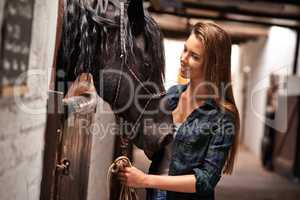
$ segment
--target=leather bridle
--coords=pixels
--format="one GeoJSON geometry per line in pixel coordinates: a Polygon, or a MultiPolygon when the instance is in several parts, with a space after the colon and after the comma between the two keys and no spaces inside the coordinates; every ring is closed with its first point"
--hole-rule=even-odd
{"type": "MultiPolygon", "coordinates": [[[[120,0],[120,42],[121,52],[120,56],[121,62],[121,72],[119,77],[114,100],[113,107],[115,107],[120,94],[120,89],[122,77],[122,73],[124,72],[124,67],[126,67],[132,76],[150,96],[143,109],[143,110],[138,117],[133,126],[129,134],[125,134],[131,136],[137,126],[140,122],[146,110],[150,103],[154,98],[158,98],[164,96],[166,93],[166,91],[161,92],[157,93],[152,93],[143,83],[143,82],[134,71],[126,62],[126,54],[125,34],[124,32],[126,27],[124,27],[124,16],[126,11],[125,4],[128,4],[127,0],[120,0]]],[[[121,135],[122,138],[126,140],[129,138],[125,138],[125,135],[121,135]]]]}

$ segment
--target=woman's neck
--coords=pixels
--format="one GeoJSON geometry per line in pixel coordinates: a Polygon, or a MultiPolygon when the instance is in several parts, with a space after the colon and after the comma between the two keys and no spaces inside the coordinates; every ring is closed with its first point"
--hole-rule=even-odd
{"type": "Polygon", "coordinates": [[[207,95],[207,91],[206,86],[204,83],[205,82],[198,79],[196,82],[195,80],[193,81],[191,80],[185,92],[184,91],[184,95],[188,100],[191,105],[195,105],[195,104],[199,106],[199,105],[203,103],[203,101],[207,95]]]}
{"type": "Polygon", "coordinates": [[[196,95],[197,97],[201,98],[201,96],[203,96],[207,95],[207,92],[206,85],[203,79],[198,79],[196,80],[190,80],[190,82],[188,86],[187,90],[189,94],[189,95],[194,96],[196,95]]]}

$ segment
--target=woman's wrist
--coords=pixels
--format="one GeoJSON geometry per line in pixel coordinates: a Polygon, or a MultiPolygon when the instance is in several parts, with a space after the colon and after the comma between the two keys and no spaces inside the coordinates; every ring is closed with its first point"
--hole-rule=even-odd
{"type": "Polygon", "coordinates": [[[148,174],[145,174],[144,181],[144,187],[147,188],[152,188],[153,186],[153,182],[152,184],[153,180],[152,182],[153,178],[153,176],[148,174]]]}

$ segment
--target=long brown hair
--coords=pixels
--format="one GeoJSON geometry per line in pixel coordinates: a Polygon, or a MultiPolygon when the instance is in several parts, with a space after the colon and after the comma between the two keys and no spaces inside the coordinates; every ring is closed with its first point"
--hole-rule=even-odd
{"type": "MultiPolygon", "coordinates": [[[[219,94],[216,101],[220,108],[225,110],[233,114],[235,122],[235,129],[234,140],[229,152],[225,165],[223,169],[223,173],[228,174],[232,173],[239,142],[239,131],[240,123],[239,114],[235,102],[231,82],[231,41],[229,36],[224,30],[214,23],[198,22],[193,27],[192,33],[201,41],[205,49],[204,58],[205,58],[204,67],[204,80],[216,86],[219,94]]],[[[209,92],[213,92],[211,88],[207,88],[209,92]]]]}

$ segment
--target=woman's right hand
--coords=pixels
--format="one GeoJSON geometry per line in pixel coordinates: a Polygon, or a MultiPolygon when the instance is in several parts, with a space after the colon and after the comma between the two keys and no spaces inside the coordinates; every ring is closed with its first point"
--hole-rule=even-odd
{"type": "Polygon", "coordinates": [[[143,172],[135,167],[126,167],[125,169],[120,172],[119,173],[119,179],[121,182],[123,184],[129,187],[140,188],[146,188],[147,186],[146,180],[148,175],[143,172]]]}

